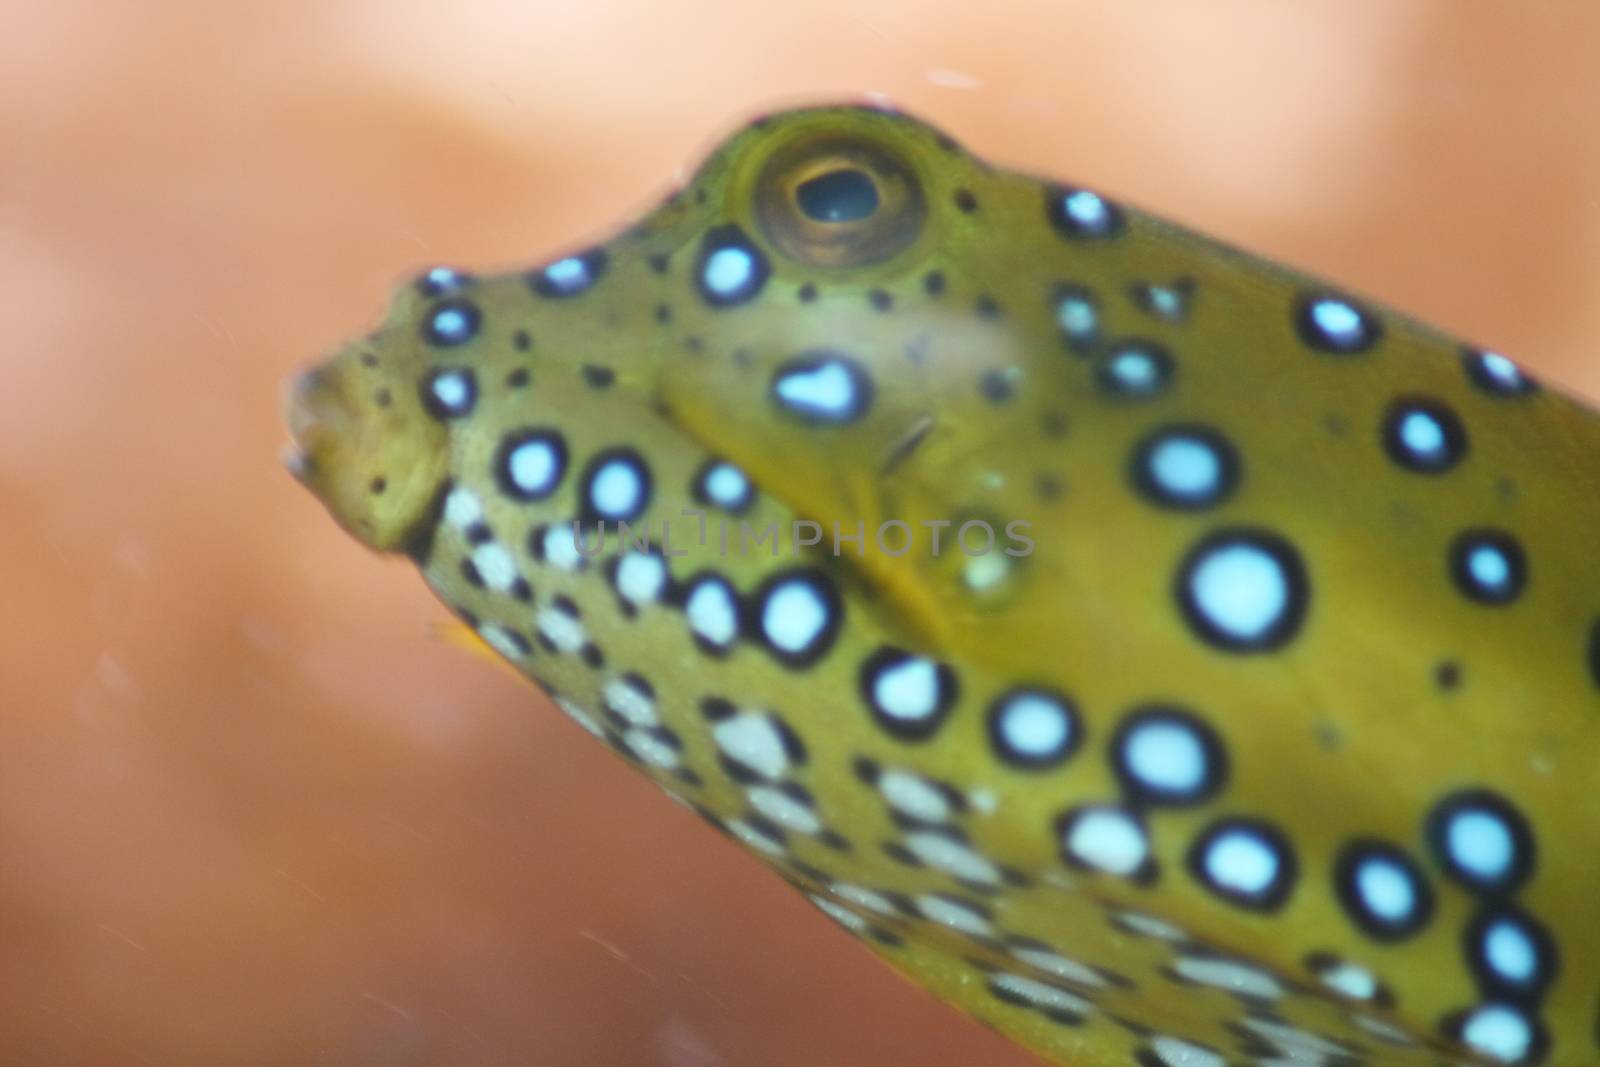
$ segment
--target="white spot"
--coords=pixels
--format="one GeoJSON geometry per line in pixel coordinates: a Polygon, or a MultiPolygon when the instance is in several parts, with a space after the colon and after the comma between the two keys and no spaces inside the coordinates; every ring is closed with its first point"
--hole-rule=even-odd
{"type": "Polygon", "coordinates": [[[645,480],[634,460],[621,458],[607,460],[595,473],[589,487],[590,504],[598,514],[606,518],[626,520],[635,516],[645,507],[647,490],[645,480]]]}
{"type": "Polygon", "coordinates": [[[1176,798],[1189,798],[1205,788],[1212,775],[1205,744],[1191,725],[1179,719],[1167,717],[1150,717],[1136,723],[1124,737],[1121,754],[1125,768],[1141,785],[1154,792],[1176,798]]]}
{"type": "Polygon", "coordinates": [[[756,786],[747,790],[747,796],[753,809],[785,829],[807,835],[815,835],[823,830],[823,825],[813,810],[782,791],[768,786],[756,786]]]}
{"type": "Polygon", "coordinates": [[[1024,691],[1009,696],[996,714],[995,727],[1002,745],[1012,754],[1026,760],[1050,760],[1058,757],[1069,748],[1073,740],[1073,721],[1069,712],[1057,699],[1040,693],[1024,691]]]}
{"type": "Polygon", "coordinates": [[[1476,585],[1490,592],[1501,592],[1509,585],[1512,575],[1512,567],[1504,552],[1496,546],[1484,544],[1473,547],[1467,555],[1467,570],[1476,585]]]}
{"type": "Polygon", "coordinates": [[[775,392],[780,402],[797,413],[812,418],[833,422],[848,421],[859,413],[860,399],[857,381],[845,364],[835,360],[825,360],[807,369],[793,370],[780,375],[775,381],[775,392]]]}
{"type": "Polygon", "coordinates": [[[898,720],[913,722],[925,719],[937,712],[941,698],[941,691],[938,668],[932,661],[919,657],[911,657],[879,671],[871,683],[872,698],[877,708],[888,717],[898,720]]]}
{"type": "Polygon", "coordinates": [[[1151,1050],[1165,1067],[1227,1067],[1227,1061],[1221,1056],[1205,1048],[1174,1037],[1162,1035],[1152,1038],[1150,1042],[1151,1050]]]}
{"type": "Polygon", "coordinates": [[[1146,295],[1151,311],[1159,317],[1172,321],[1182,319],[1184,312],[1184,297],[1177,289],[1166,286],[1150,285],[1146,290],[1146,295]]]}
{"type": "Polygon", "coordinates": [[[1352,1013],[1351,1018],[1354,1023],[1370,1034],[1387,1043],[1398,1046],[1413,1046],[1417,1043],[1410,1034],[1380,1019],[1361,1013],[1352,1013]]]}
{"type": "Polygon", "coordinates": [[[504,628],[493,624],[486,624],[478,629],[479,636],[496,651],[504,657],[514,660],[520,659],[527,654],[527,649],[504,628]]]}
{"type": "Polygon", "coordinates": [[[992,886],[1000,883],[999,869],[989,860],[968,847],[941,834],[928,832],[908,833],[905,838],[906,847],[924,864],[951,876],[969,882],[992,886]]]}
{"type": "Polygon", "coordinates": [[[1001,584],[1010,572],[1010,563],[1004,555],[994,552],[986,552],[980,555],[970,557],[964,565],[963,579],[968,588],[976,592],[983,592],[1001,584]]]}
{"type": "Polygon", "coordinates": [[[1176,973],[1190,981],[1219,988],[1239,995],[1264,999],[1276,999],[1283,996],[1284,989],[1277,979],[1263,970],[1230,960],[1186,956],[1180,958],[1174,966],[1176,973]]]}
{"type": "Polygon", "coordinates": [[[931,895],[924,895],[917,898],[915,903],[919,911],[925,918],[965,934],[978,937],[990,937],[993,932],[991,924],[983,917],[969,908],[942,897],[931,895]]]}
{"type": "Polygon", "coordinates": [[[728,586],[720,580],[706,579],[696,584],[685,603],[685,609],[691,629],[699,636],[714,646],[725,647],[732,644],[738,633],[738,614],[737,605],[728,586]]]}
{"type": "Polygon", "coordinates": [[[779,778],[787,771],[789,763],[788,755],[781,735],[776,726],[765,716],[748,713],[743,713],[715,724],[711,730],[714,741],[728,758],[769,779],[779,778]]]}
{"type": "Polygon", "coordinates": [[[704,476],[702,488],[707,500],[723,508],[735,509],[744,505],[750,494],[749,481],[743,472],[731,464],[719,461],[709,469],[704,476]]]}
{"type": "Polygon", "coordinates": [[[659,721],[654,700],[647,694],[625,680],[617,679],[609,682],[604,686],[603,695],[606,706],[633,726],[648,727],[657,725],[659,721]]]}
{"type": "Polygon", "coordinates": [[[1515,859],[1516,845],[1514,835],[1503,819],[1491,811],[1468,807],[1451,814],[1445,832],[1445,849],[1454,864],[1473,878],[1486,883],[1498,882],[1509,875],[1515,859]]]}
{"type": "Polygon", "coordinates": [[[1072,820],[1064,843],[1069,853],[1080,862],[1111,874],[1125,876],[1133,874],[1146,862],[1149,852],[1149,842],[1143,829],[1131,815],[1117,808],[1091,808],[1083,810],[1072,820]]]}
{"type": "Polygon", "coordinates": [[[497,542],[487,542],[477,546],[472,553],[472,562],[483,582],[489,589],[499,592],[506,592],[514,585],[519,576],[515,559],[507,548],[497,542]]]}
{"type": "Polygon", "coordinates": [[[888,804],[904,815],[928,823],[945,822],[951,815],[949,800],[943,792],[920,776],[900,770],[886,770],[878,777],[877,785],[888,804]]]}
{"type": "Polygon", "coordinates": [[[511,450],[506,460],[506,474],[515,487],[530,497],[543,497],[555,489],[562,475],[562,456],[554,444],[546,438],[533,438],[519,444],[511,450]]]}
{"type": "Polygon", "coordinates": [[[749,847],[769,855],[784,855],[785,849],[780,843],[759,832],[742,820],[732,819],[725,824],[728,830],[749,847]]]}
{"type": "Polygon", "coordinates": [[[991,986],[1040,1009],[1076,1016],[1086,1016],[1094,1011],[1092,1003],[1085,999],[1038,980],[1005,972],[999,972],[989,976],[991,986]]]}
{"type": "Polygon", "coordinates": [[[640,759],[647,764],[661,769],[670,770],[676,768],[680,762],[677,750],[645,729],[630,729],[623,736],[624,744],[640,759]]]}
{"type": "Polygon", "coordinates": [[[435,267],[427,271],[425,277],[427,282],[440,291],[447,291],[456,287],[461,283],[461,276],[456,270],[446,267],[435,267]]]}
{"type": "Polygon", "coordinates": [[[869,889],[847,883],[834,882],[829,889],[834,895],[850,903],[885,916],[892,916],[896,914],[896,910],[890,900],[881,894],[869,889]]]}
{"type": "Polygon", "coordinates": [[[1081,985],[1097,988],[1105,988],[1110,984],[1101,974],[1089,966],[1045,949],[1029,947],[1012,949],[1012,955],[1020,961],[1054,977],[1081,985]]]}
{"type": "Polygon", "coordinates": [[[588,732],[598,737],[604,737],[604,730],[596,719],[586,710],[568,698],[561,696],[557,696],[552,699],[559,709],[588,732]]]}
{"type": "Polygon", "coordinates": [[[437,375],[432,379],[431,389],[437,402],[444,411],[458,413],[469,407],[472,399],[472,387],[469,380],[464,374],[454,371],[448,371],[437,375]]]}
{"type": "Polygon", "coordinates": [[[544,277],[551,286],[563,293],[570,294],[580,291],[593,282],[585,262],[580,257],[567,257],[550,264],[544,271],[544,277]]]}
{"type": "Polygon", "coordinates": [[[484,515],[480,501],[476,494],[466,488],[456,487],[447,496],[445,506],[445,520],[451,525],[462,528],[469,527],[481,521],[484,515]]]}
{"type": "Polygon", "coordinates": [[[1246,896],[1256,896],[1269,892],[1281,874],[1281,861],[1275,848],[1260,836],[1245,829],[1231,828],[1221,832],[1210,841],[1202,858],[1203,869],[1214,884],[1221,889],[1246,896]]]}
{"type": "Polygon", "coordinates": [[[1526,983],[1537,977],[1540,963],[1538,949],[1534,940],[1519,922],[1508,918],[1499,918],[1490,923],[1484,932],[1482,948],[1484,958],[1489,967],[1503,979],[1516,984],[1526,983]]]}
{"type": "Polygon", "coordinates": [[[1341,300],[1329,298],[1320,298],[1313,303],[1310,310],[1311,319],[1319,331],[1336,347],[1349,347],[1359,344],[1365,336],[1362,314],[1351,305],[1341,300]]]}
{"type": "Polygon", "coordinates": [[[1112,226],[1113,218],[1109,207],[1099,195],[1086,190],[1076,190],[1066,194],[1062,199],[1062,205],[1065,215],[1087,232],[1099,234],[1108,232],[1112,226]]]}
{"type": "Polygon", "coordinates": [[[706,259],[703,270],[703,281],[707,289],[721,297],[735,296],[754,280],[756,265],[753,256],[745,249],[733,245],[717,249],[706,259]]]}
{"type": "Polygon", "coordinates": [[[1421,460],[1436,460],[1445,453],[1447,445],[1446,433],[1440,422],[1430,413],[1418,410],[1410,410],[1401,417],[1398,430],[1399,441],[1409,453],[1421,460]]]}
{"type": "Polygon", "coordinates": [[[1057,322],[1065,335],[1073,339],[1081,339],[1093,337],[1098,329],[1098,312],[1094,303],[1082,296],[1074,294],[1064,295],[1058,302],[1056,309],[1057,322]]]}
{"type": "Polygon", "coordinates": [[[832,621],[830,607],[810,581],[795,578],[778,582],[768,592],[762,607],[761,624],[763,634],[771,645],[779,651],[793,655],[803,655],[828,633],[832,621]]]}
{"type": "Polygon", "coordinates": [[[564,612],[551,608],[539,610],[536,621],[537,630],[560,652],[575,653],[582,649],[588,641],[585,629],[579,620],[564,612]]]}
{"type": "Polygon", "coordinates": [[[1321,1063],[1325,1058],[1350,1056],[1347,1049],[1298,1026],[1274,1022],[1262,1018],[1248,1016],[1241,1021],[1244,1026],[1278,1047],[1288,1058],[1289,1063],[1321,1063]]]}
{"type": "Polygon", "coordinates": [[[1212,444],[1198,437],[1181,433],[1175,433],[1164,437],[1151,448],[1146,459],[1146,472],[1151,482],[1163,495],[1184,502],[1205,502],[1221,491],[1224,468],[1222,458],[1212,444]]]}
{"type": "Polygon", "coordinates": [[[1123,927],[1137,934],[1155,939],[1173,942],[1182,942],[1190,939],[1186,930],[1165,921],[1138,912],[1128,911],[1121,911],[1114,916],[1123,927]]]}
{"type": "Polygon", "coordinates": [[[1414,916],[1417,905],[1417,890],[1411,874],[1401,865],[1389,859],[1375,856],[1360,860],[1354,875],[1354,886],[1359,897],[1368,912],[1379,921],[1393,925],[1404,924],[1414,916]]]}
{"type": "Polygon", "coordinates": [[[1484,374],[1505,391],[1512,392],[1526,388],[1527,380],[1518,366],[1511,360],[1500,354],[1492,352],[1485,352],[1480,355],[1479,364],[1484,374]]]}
{"type": "Polygon", "coordinates": [[[1463,1023],[1461,1034],[1463,1042],[1471,1048],[1499,1061],[1513,1063],[1520,1061],[1530,1049],[1533,1039],[1533,1031],[1527,1019],[1517,1010],[1507,1005],[1491,1003],[1476,1008],[1463,1023]]]}
{"type": "Polygon", "coordinates": [[[869,924],[865,919],[837,903],[819,895],[807,895],[813,904],[828,916],[851,932],[859,935],[868,932],[869,924]]]}
{"type": "Polygon", "coordinates": [[[1134,350],[1122,352],[1112,357],[1108,365],[1108,372],[1113,381],[1123,390],[1131,394],[1147,393],[1159,386],[1161,379],[1161,370],[1156,360],[1147,353],[1134,350]]]}
{"type": "Polygon", "coordinates": [[[629,550],[619,561],[616,577],[617,590],[623,598],[636,605],[652,602],[658,599],[666,584],[668,576],[666,564],[661,558],[652,554],[629,550]]]}
{"type": "Polygon", "coordinates": [[[1271,553],[1255,545],[1235,542],[1209,548],[1190,572],[1187,582],[1194,606],[1211,626],[1229,638],[1246,643],[1260,640],[1282,622],[1290,606],[1291,588],[1283,566],[1271,553]]]}
{"type": "Polygon", "coordinates": [[[576,571],[584,560],[577,546],[577,539],[571,523],[558,523],[548,527],[544,533],[541,547],[544,561],[561,570],[576,571]]]}
{"type": "Polygon", "coordinates": [[[992,814],[998,810],[999,799],[993,790],[985,788],[977,788],[969,791],[967,795],[968,803],[975,811],[987,815],[992,814]]]}
{"type": "Polygon", "coordinates": [[[1347,962],[1341,962],[1319,973],[1319,977],[1327,987],[1349,998],[1364,1001],[1372,1000],[1377,994],[1379,987],[1376,977],[1366,968],[1347,962]]]}
{"type": "Polygon", "coordinates": [[[438,336],[448,341],[455,341],[467,338],[471,333],[471,322],[467,315],[460,308],[446,307],[436,311],[431,322],[433,332],[438,336]]]}

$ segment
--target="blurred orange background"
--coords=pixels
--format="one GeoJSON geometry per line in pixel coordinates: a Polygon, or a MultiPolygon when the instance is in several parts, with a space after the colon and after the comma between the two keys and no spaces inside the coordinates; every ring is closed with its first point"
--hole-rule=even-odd
{"type": "Polygon", "coordinates": [[[994,160],[1077,180],[1324,275],[1522,359],[1545,377],[1600,396],[1600,5],[1467,0],[1215,0],[1208,3],[627,2],[413,4],[7,1],[0,36],[0,281],[6,321],[0,393],[0,701],[0,1061],[24,1064],[926,1065],[1025,1066],[1031,1059],[902,982],[755,864],[661,795],[510,675],[439,640],[429,626],[445,617],[407,566],[362,551],[278,467],[280,382],[297,367],[375,320],[395,280],[435,262],[479,268],[543,258],[602,232],[654,197],[733,122],[774,104],[884,93],[994,160]]]}

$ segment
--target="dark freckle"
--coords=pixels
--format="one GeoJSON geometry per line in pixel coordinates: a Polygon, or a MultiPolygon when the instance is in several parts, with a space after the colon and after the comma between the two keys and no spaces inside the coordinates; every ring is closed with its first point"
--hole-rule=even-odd
{"type": "Polygon", "coordinates": [[[526,330],[520,329],[514,332],[512,339],[514,347],[519,351],[527,351],[530,349],[532,342],[530,335],[526,330]]]}
{"type": "Polygon", "coordinates": [[[888,292],[881,289],[872,289],[868,295],[869,301],[874,309],[881,312],[889,310],[892,306],[893,298],[888,292]]]}
{"type": "Polygon", "coordinates": [[[581,373],[587,385],[595,389],[604,389],[609,387],[615,382],[615,373],[611,368],[593,364],[585,364],[582,369],[581,373]]]}
{"type": "Polygon", "coordinates": [[[1518,493],[1517,485],[1514,480],[1508,477],[1497,479],[1495,486],[1495,490],[1502,500],[1509,502],[1516,500],[1518,493]]]}
{"type": "Polygon", "coordinates": [[[913,364],[920,367],[925,362],[931,347],[931,339],[927,334],[921,334],[914,339],[906,346],[905,354],[913,364]]]}
{"type": "Polygon", "coordinates": [[[998,318],[1002,312],[995,299],[987,294],[978,298],[975,309],[979,316],[986,318],[998,318]]]}
{"type": "Polygon", "coordinates": [[[954,202],[958,209],[965,213],[971,213],[977,209],[977,199],[969,189],[958,189],[954,195],[954,202]]]}
{"type": "Polygon", "coordinates": [[[734,364],[740,367],[749,367],[753,362],[753,355],[749,348],[741,346],[733,351],[731,358],[734,364]]]}
{"type": "Polygon", "coordinates": [[[658,274],[666,273],[670,257],[666,254],[657,254],[649,257],[647,261],[651,269],[658,274]]]}
{"type": "Polygon", "coordinates": [[[381,494],[387,489],[387,480],[382,476],[378,476],[373,478],[369,484],[370,491],[374,494],[381,494]]]}
{"type": "Polygon", "coordinates": [[[1445,660],[1436,665],[1434,672],[1434,678],[1437,685],[1443,691],[1452,691],[1460,687],[1462,679],[1462,668],[1458,662],[1451,660],[1445,660]]]}
{"type": "Polygon", "coordinates": [[[374,402],[381,408],[386,408],[390,406],[392,402],[392,395],[390,390],[385,387],[377,390],[374,395],[374,402]]]}
{"type": "Polygon", "coordinates": [[[1049,472],[1042,472],[1036,475],[1034,482],[1035,491],[1040,500],[1051,501],[1058,499],[1064,491],[1064,485],[1059,477],[1049,472]]]}
{"type": "Polygon", "coordinates": [[[1329,413],[1324,416],[1323,423],[1326,430],[1333,436],[1344,436],[1348,428],[1348,422],[1344,417],[1336,413],[1329,413]]]}
{"type": "Polygon", "coordinates": [[[798,299],[803,303],[808,303],[814,300],[817,295],[817,290],[814,284],[808,282],[801,285],[797,292],[798,299]]]}
{"type": "Polygon", "coordinates": [[[701,354],[704,350],[704,343],[700,337],[692,335],[683,339],[683,347],[688,351],[695,354],[701,354]]]}
{"type": "Polygon", "coordinates": [[[509,388],[520,388],[526,386],[529,380],[529,374],[527,368],[517,368],[509,372],[505,380],[506,384],[509,388]]]}
{"type": "Polygon", "coordinates": [[[1014,388],[1011,381],[1003,371],[997,370],[991,370],[983,373],[980,378],[980,390],[985,398],[992,403],[1000,404],[1011,400],[1014,395],[1014,388]]]}
{"type": "Polygon", "coordinates": [[[1336,751],[1343,747],[1343,736],[1337,725],[1330,721],[1321,721],[1314,726],[1314,735],[1319,746],[1328,751],[1336,751]]]}
{"type": "Polygon", "coordinates": [[[666,304],[660,304],[656,306],[654,314],[656,322],[663,324],[669,323],[672,318],[672,312],[670,306],[666,304]]]}
{"type": "Polygon", "coordinates": [[[373,353],[369,352],[363,352],[360,357],[360,362],[367,367],[376,367],[379,361],[377,356],[373,353]]]}
{"type": "Polygon", "coordinates": [[[1069,422],[1065,415],[1059,412],[1045,412],[1040,418],[1040,430],[1046,437],[1057,438],[1065,436],[1069,428],[1069,422]]]}
{"type": "Polygon", "coordinates": [[[942,272],[935,270],[927,273],[923,278],[922,282],[924,290],[929,296],[936,296],[942,293],[945,287],[945,278],[942,272]]]}
{"type": "Polygon", "coordinates": [[[579,653],[585,665],[593,669],[599,669],[604,666],[604,657],[601,649],[592,643],[584,646],[579,653]]]}
{"type": "Polygon", "coordinates": [[[706,203],[707,195],[704,187],[695,189],[695,203],[698,205],[703,205],[706,203]]]}

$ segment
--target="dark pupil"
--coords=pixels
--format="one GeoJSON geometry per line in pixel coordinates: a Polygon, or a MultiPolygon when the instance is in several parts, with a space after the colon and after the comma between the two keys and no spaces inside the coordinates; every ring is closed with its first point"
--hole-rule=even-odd
{"type": "Polygon", "coordinates": [[[875,184],[867,174],[855,169],[843,169],[827,172],[800,184],[796,191],[797,201],[803,213],[813,220],[832,223],[856,221],[871,216],[878,207],[878,194],[875,184]]]}

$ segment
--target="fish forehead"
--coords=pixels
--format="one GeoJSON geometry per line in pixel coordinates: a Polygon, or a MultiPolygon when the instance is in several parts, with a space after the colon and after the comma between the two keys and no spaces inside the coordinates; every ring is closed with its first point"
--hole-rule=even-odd
{"type": "MultiPolygon", "coordinates": [[[[388,516],[442,600],[580,723],[781,873],[904,972],[1059,1063],[1218,1063],[1246,1058],[1406,1064],[1477,1055],[1519,1062],[1589,1062],[1595,1057],[1596,933],[1581,919],[1598,877],[1577,846],[1600,826],[1600,805],[1583,772],[1600,754],[1600,583],[1589,560],[1600,436],[1595,417],[1505,361],[1305,277],[1225,248],[1082,188],[990,168],[924,123],[880,110],[825,107],[759,119],[712,154],[683,189],[610,240],[511,275],[426,274],[398,298],[380,335],[335,360],[341,416],[384,389],[411,404],[308,482],[358,537],[375,477],[427,470],[388,516]],[[958,537],[988,530],[990,550],[971,554],[958,537]],[[804,218],[808,202],[844,222],[804,218]]],[[[291,406],[327,406],[321,379],[291,406]]]]}

